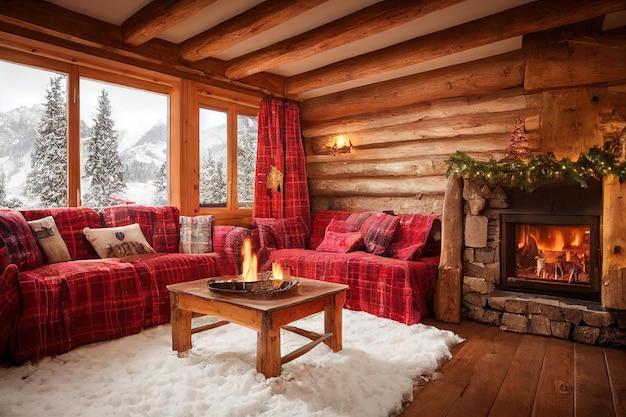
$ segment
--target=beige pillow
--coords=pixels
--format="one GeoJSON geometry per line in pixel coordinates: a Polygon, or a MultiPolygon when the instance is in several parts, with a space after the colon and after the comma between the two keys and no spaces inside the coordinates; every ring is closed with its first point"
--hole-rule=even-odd
{"type": "Polygon", "coordinates": [[[83,229],[83,233],[101,258],[121,257],[140,254],[151,253],[155,251],[146,240],[138,223],[129,225],[111,228],[91,228],[87,227],[83,229]]]}
{"type": "Polygon", "coordinates": [[[60,235],[60,234],[54,219],[52,215],[38,220],[28,221],[28,223],[39,245],[46,256],[48,263],[55,263],[72,260],[66,244],[60,235]]]}

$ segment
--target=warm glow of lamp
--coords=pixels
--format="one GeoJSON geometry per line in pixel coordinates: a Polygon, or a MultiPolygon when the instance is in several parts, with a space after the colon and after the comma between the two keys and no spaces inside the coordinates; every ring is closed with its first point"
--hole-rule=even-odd
{"type": "Polygon", "coordinates": [[[344,135],[338,135],[333,137],[331,141],[328,146],[330,150],[331,150],[333,154],[340,153],[349,153],[351,148],[351,144],[349,139],[344,135]]]}

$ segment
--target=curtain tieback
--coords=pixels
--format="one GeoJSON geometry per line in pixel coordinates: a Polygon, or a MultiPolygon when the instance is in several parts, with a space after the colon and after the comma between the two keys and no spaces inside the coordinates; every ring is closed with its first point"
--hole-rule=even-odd
{"type": "Polygon", "coordinates": [[[277,192],[281,192],[282,185],[283,179],[283,175],[280,171],[276,166],[272,166],[270,171],[267,177],[266,186],[268,190],[272,190],[277,192]]]}

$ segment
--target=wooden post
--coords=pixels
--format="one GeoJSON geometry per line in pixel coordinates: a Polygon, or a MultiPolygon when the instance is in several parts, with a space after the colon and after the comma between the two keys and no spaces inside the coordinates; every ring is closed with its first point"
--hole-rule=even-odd
{"type": "Polygon", "coordinates": [[[608,176],[603,179],[602,249],[602,268],[601,293],[602,305],[607,308],[626,309],[626,183],[621,184],[617,176],[608,176]]]}
{"type": "Polygon", "coordinates": [[[462,277],[462,261],[461,256],[463,235],[462,230],[462,193],[463,181],[460,175],[456,174],[449,177],[444,199],[442,214],[442,249],[435,295],[435,313],[437,319],[445,322],[458,323],[461,319],[462,277]]]}

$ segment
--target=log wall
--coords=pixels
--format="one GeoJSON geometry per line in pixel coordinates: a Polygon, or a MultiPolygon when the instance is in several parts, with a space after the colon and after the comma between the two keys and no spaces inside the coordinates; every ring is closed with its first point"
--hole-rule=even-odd
{"type": "Polygon", "coordinates": [[[456,151],[463,151],[479,159],[502,158],[509,144],[515,119],[524,118],[528,139],[536,152],[554,152],[560,158],[566,156],[576,159],[579,153],[617,138],[626,125],[626,73],[615,71],[616,64],[626,68],[626,35],[607,33],[599,37],[585,37],[585,42],[564,40],[553,33],[525,40],[521,50],[494,57],[306,100],[302,104],[302,123],[313,212],[322,209],[357,210],[393,210],[397,213],[441,213],[446,185],[447,158],[456,151]],[[333,154],[328,146],[338,134],[347,137],[352,145],[350,152],[333,154]],[[584,48],[584,56],[589,56],[594,47],[599,51],[590,71],[581,71],[577,48],[584,48]],[[550,61],[538,60],[544,49],[550,53],[550,61]]]}

